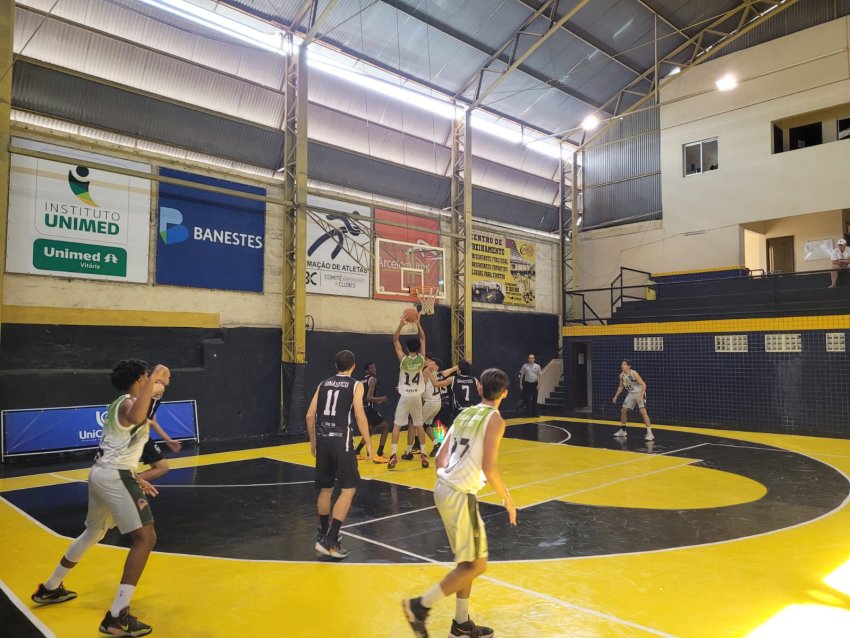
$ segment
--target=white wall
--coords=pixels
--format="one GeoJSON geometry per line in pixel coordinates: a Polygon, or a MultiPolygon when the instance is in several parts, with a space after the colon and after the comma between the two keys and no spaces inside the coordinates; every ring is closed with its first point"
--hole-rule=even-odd
{"type": "Polygon", "coordinates": [[[820,213],[775,219],[748,225],[747,228],[761,234],[758,249],[763,257],[764,266],[759,266],[766,269],[766,241],[771,238],[793,236],[794,240],[794,262],[796,271],[807,271],[827,269],[831,267],[831,262],[828,258],[806,261],[805,242],[810,241],[830,239],[835,243],[842,236],[842,210],[834,210],[820,213]]]}
{"type": "Polygon", "coordinates": [[[744,240],[739,224],[850,207],[850,141],[846,140],[779,154],[772,154],[772,122],[850,102],[850,18],[844,18],[705,63],[677,77],[662,90],[661,127],[661,158],[663,219],[655,229],[639,224],[580,234],[578,245],[581,287],[608,285],[619,263],[653,271],[676,271],[744,264],[744,240]],[[688,177],[683,177],[682,148],[684,144],[716,137],[719,141],[719,170],[688,177]],[[729,71],[737,75],[741,84],[731,92],[719,92],[714,85],[715,80],[729,71]]]}

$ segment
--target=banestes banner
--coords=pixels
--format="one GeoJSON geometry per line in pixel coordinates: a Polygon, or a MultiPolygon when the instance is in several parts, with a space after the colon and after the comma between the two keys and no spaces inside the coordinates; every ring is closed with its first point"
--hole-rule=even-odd
{"type": "MultiPolygon", "coordinates": [[[[265,202],[162,182],[159,188],[158,229],[156,263],[156,283],[201,288],[259,292],[263,289],[265,227],[265,202]]],[[[265,189],[218,179],[162,168],[160,175],[264,196],[265,189]]]]}
{"type": "Polygon", "coordinates": [[[150,173],[152,167],[141,163],[14,137],[13,146],[72,158],[66,163],[13,154],[11,160],[6,270],[10,272],[147,283],[150,227],[150,181],[92,168],[91,163],[105,164],[150,173]]]}
{"type": "MultiPolygon", "coordinates": [[[[2,411],[2,456],[56,452],[98,447],[102,434],[102,428],[109,406],[80,406],[59,408],[12,410],[2,411]]],[[[198,433],[195,401],[175,401],[161,403],[156,413],[156,420],[167,434],[174,439],[198,439],[198,433]]],[[[160,440],[152,428],[149,435],[155,440],[160,440]]]]}

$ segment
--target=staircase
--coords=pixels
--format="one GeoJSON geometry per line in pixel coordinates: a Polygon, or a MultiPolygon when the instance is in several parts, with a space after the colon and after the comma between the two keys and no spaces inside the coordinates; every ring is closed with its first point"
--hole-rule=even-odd
{"type": "Polygon", "coordinates": [[[543,409],[550,408],[556,408],[563,409],[565,404],[565,397],[564,378],[562,374],[559,381],[554,388],[546,397],[542,403],[543,409]]]}

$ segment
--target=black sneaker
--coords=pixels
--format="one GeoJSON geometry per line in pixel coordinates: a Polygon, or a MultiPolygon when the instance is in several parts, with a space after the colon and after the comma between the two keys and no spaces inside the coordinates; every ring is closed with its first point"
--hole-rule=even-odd
{"type": "Polygon", "coordinates": [[[34,602],[40,604],[46,604],[61,603],[75,598],[79,595],[75,592],[65,589],[62,582],[55,590],[49,590],[41,583],[31,597],[34,602]]]}
{"type": "Polygon", "coordinates": [[[408,452],[405,452],[401,457],[401,458],[408,461],[413,460],[414,456],[412,451],[408,452]]]}
{"type": "Polygon", "coordinates": [[[144,623],[129,613],[129,606],[122,609],[117,618],[112,615],[110,611],[107,612],[99,628],[100,632],[106,635],[135,637],[149,635],[152,631],[152,627],[144,623]]]}
{"type": "Polygon", "coordinates": [[[439,451],[441,444],[440,442],[434,444],[433,448],[429,456],[433,458],[433,457],[437,457],[436,456],[439,451]]]}
{"type": "Polygon", "coordinates": [[[325,535],[321,540],[317,540],[316,548],[317,552],[324,556],[327,556],[337,560],[342,560],[348,557],[349,552],[341,547],[341,543],[339,539],[332,541],[325,535]]]}
{"type": "Polygon", "coordinates": [[[473,637],[480,638],[490,638],[494,636],[494,631],[490,627],[478,626],[470,619],[463,623],[458,623],[453,619],[450,635],[453,638],[473,637]]]}
{"type": "Polygon", "coordinates": [[[415,635],[420,638],[428,638],[428,633],[425,624],[430,609],[422,605],[421,601],[421,597],[410,599],[406,599],[402,601],[403,611],[415,635]]]}
{"type": "Polygon", "coordinates": [[[326,539],[325,536],[320,529],[317,532],[317,536],[315,544],[315,550],[318,556],[330,556],[329,548],[325,546],[326,539]]]}

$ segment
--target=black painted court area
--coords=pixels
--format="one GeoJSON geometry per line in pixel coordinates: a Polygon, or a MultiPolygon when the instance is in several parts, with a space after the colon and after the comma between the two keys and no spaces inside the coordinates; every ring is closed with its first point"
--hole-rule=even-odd
{"type": "MultiPolygon", "coordinates": [[[[626,443],[613,438],[613,426],[581,423],[545,422],[508,427],[506,437],[550,443],[570,439],[561,444],[699,459],[695,465],[742,475],[764,485],[768,492],[758,501],[723,507],[667,510],[583,505],[552,501],[521,510],[517,528],[510,527],[503,508],[484,503],[479,506],[487,524],[491,560],[538,560],[647,551],[724,541],[771,531],[812,520],[840,506],[850,492],[847,479],[832,467],[803,455],[763,445],[698,434],[660,430],[650,446],[634,428],[626,443]]],[[[160,496],[153,501],[158,537],[157,551],[256,560],[315,561],[315,493],[312,468],[263,458],[172,470],[160,483],[160,496]]],[[[346,524],[350,532],[369,540],[344,537],[344,546],[352,553],[347,562],[411,562],[452,560],[443,529],[430,491],[374,480],[363,480],[346,524]]],[[[4,493],[3,497],[61,535],[73,537],[82,532],[88,491],[85,483],[69,483],[4,493]]],[[[124,539],[113,529],[105,541],[124,546],[124,539]]]]}

